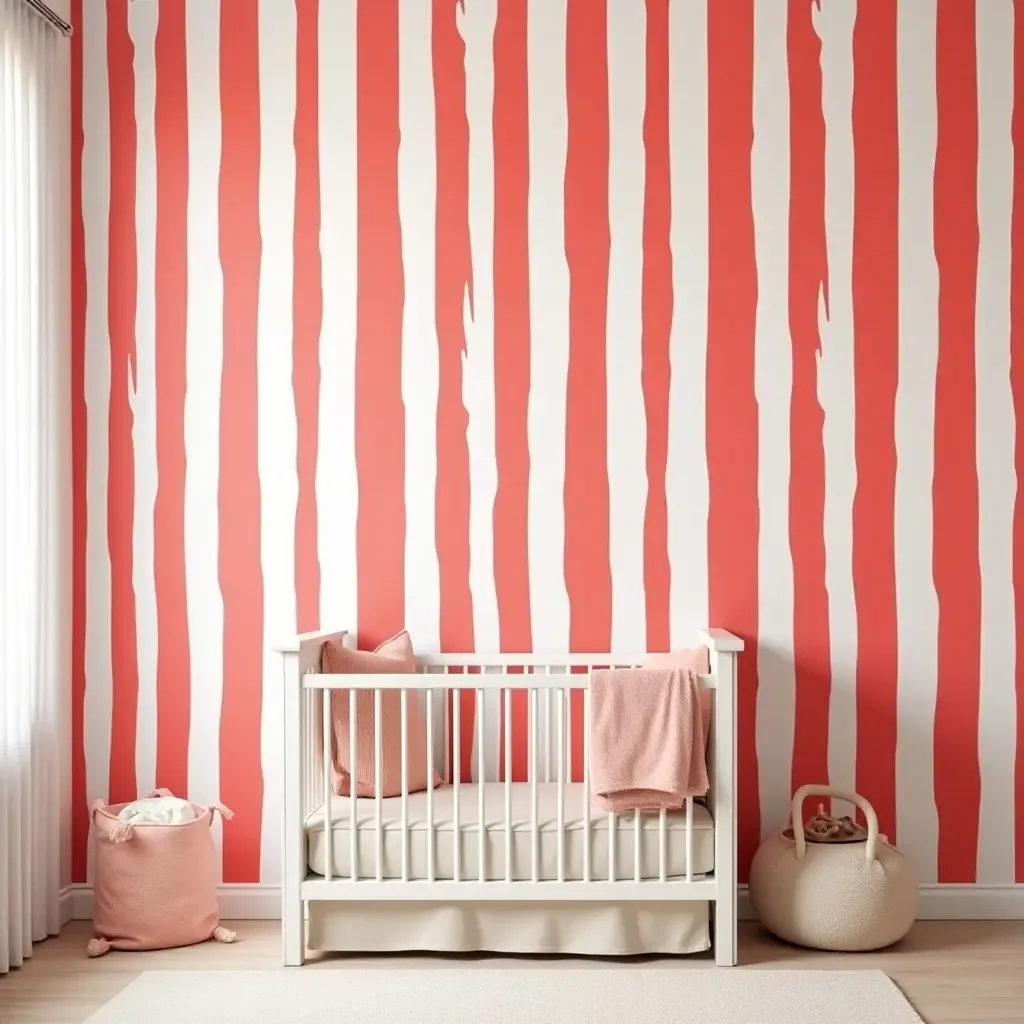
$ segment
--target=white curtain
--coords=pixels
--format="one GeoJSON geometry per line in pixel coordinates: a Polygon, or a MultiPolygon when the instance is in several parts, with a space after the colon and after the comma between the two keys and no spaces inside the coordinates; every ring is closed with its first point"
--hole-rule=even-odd
{"type": "Polygon", "coordinates": [[[59,931],[62,854],[67,838],[66,792],[70,756],[67,727],[70,662],[70,421],[68,278],[67,133],[65,115],[68,93],[63,75],[65,39],[20,0],[0,0],[0,619],[0,974],[23,963],[35,942],[59,931]]]}

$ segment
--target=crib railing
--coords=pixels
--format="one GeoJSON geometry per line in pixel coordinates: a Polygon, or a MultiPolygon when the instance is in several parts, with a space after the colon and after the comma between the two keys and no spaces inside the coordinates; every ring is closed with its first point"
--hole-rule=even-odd
{"type": "MultiPolygon", "coordinates": [[[[554,734],[554,781],[557,788],[557,881],[565,882],[566,786],[571,777],[569,693],[580,690],[583,698],[583,775],[581,793],[583,848],[582,882],[590,882],[592,846],[589,751],[590,696],[587,676],[572,674],[523,675],[502,673],[485,675],[445,675],[443,693],[475,692],[478,764],[483,765],[487,748],[485,692],[497,690],[503,701],[505,882],[513,882],[512,756],[512,692],[521,689],[528,697],[531,872],[532,882],[540,882],[540,828],[539,799],[541,734],[554,734]],[[541,729],[538,702],[542,693],[552,729],[541,729]]],[[[426,730],[426,774],[429,779],[436,768],[434,714],[439,681],[435,675],[324,675],[309,673],[303,677],[304,700],[303,729],[305,751],[313,750],[318,725],[321,731],[315,757],[306,756],[303,803],[307,816],[320,807],[325,808],[325,882],[333,881],[334,835],[330,827],[332,734],[331,691],[349,702],[349,779],[358,779],[357,693],[371,690],[374,699],[373,778],[382,780],[383,694],[394,689],[400,693],[402,882],[408,882],[410,832],[408,743],[410,694],[422,695],[426,730]]],[[[466,833],[461,814],[464,799],[477,800],[478,882],[488,883],[484,770],[478,770],[476,782],[466,783],[446,758],[452,790],[454,882],[468,881],[461,866],[462,836],[466,833]]],[[[349,878],[354,884],[367,876],[359,864],[357,786],[349,785],[349,878]]],[[[383,882],[384,843],[383,784],[375,786],[376,882],[383,882]]],[[[433,859],[435,845],[434,788],[427,787],[426,837],[429,882],[435,881],[433,859]]],[[[619,823],[616,812],[608,812],[608,882],[620,881],[616,858],[619,823]]],[[[637,810],[632,813],[634,834],[633,881],[642,882],[643,815],[637,810]]],[[[667,882],[667,813],[660,811],[658,827],[658,881],[667,882]]],[[[457,761],[462,747],[461,700],[451,701],[451,760],[457,761]]],[[[694,800],[686,800],[686,882],[693,882],[693,844],[694,800]]],[[[714,676],[703,676],[703,685],[714,686],[714,676]]]]}
{"type": "MultiPolygon", "coordinates": [[[[669,871],[667,814],[657,815],[657,871],[651,870],[649,842],[656,826],[638,811],[624,821],[612,811],[607,816],[607,871],[595,870],[594,843],[597,821],[591,811],[589,730],[590,714],[589,671],[599,667],[627,667],[641,663],[645,656],[561,655],[557,664],[538,655],[500,655],[492,661],[478,655],[435,655],[420,658],[418,674],[320,674],[319,651],[324,639],[350,640],[345,634],[316,634],[285,650],[285,959],[292,963],[302,924],[295,908],[307,900],[634,900],[691,899],[716,901],[716,919],[735,920],[735,654],[743,644],[723,630],[701,634],[711,653],[711,673],[700,677],[701,685],[712,690],[712,723],[708,755],[710,787],[706,803],[714,822],[714,869],[705,875],[694,871],[694,799],[685,801],[685,874],[669,871]],[[348,770],[351,781],[359,778],[358,697],[373,693],[373,779],[379,784],[383,778],[384,694],[399,693],[401,742],[400,839],[401,870],[385,871],[385,833],[393,837],[397,814],[385,820],[382,784],[374,785],[374,797],[359,798],[355,784],[340,798],[332,794],[333,701],[348,701],[348,770]],[[428,785],[425,810],[426,874],[412,871],[408,749],[414,697],[425,720],[427,779],[436,768],[451,787],[452,870],[437,878],[437,791],[428,785]],[[513,699],[517,692],[526,695],[526,780],[529,790],[529,816],[513,816],[513,699]],[[556,784],[555,821],[543,823],[546,834],[553,823],[556,831],[555,870],[541,871],[540,783],[556,784]],[[476,773],[468,782],[460,769],[464,730],[461,694],[475,693],[476,773]],[[323,808],[323,876],[307,871],[304,822],[323,808]],[[576,859],[572,878],[567,878],[568,785],[581,782],[573,839],[582,832],[582,866],[576,859]],[[503,821],[488,820],[485,793],[489,769],[503,790],[503,821]],[[343,841],[331,826],[331,805],[340,799],[348,800],[349,833],[343,841]],[[348,840],[347,871],[335,872],[335,843],[348,840]],[[619,846],[632,825],[632,865],[620,862],[619,846]],[[475,826],[477,847],[475,871],[463,863],[464,844],[471,847],[475,826]],[[529,834],[528,858],[515,859],[514,840],[529,834]],[[491,848],[504,854],[504,870],[488,864],[488,836],[491,848]],[[486,710],[500,714],[500,728],[487,730],[486,710]],[[372,798],[373,816],[360,828],[360,812],[372,798]],[[369,859],[359,841],[370,834],[373,844],[369,859]],[[468,810],[476,802],[475,824],[468,810]],[[499,765],[493,743],[502,751],[499,765]]],[[[735,927],[723,925],[725,946],[719,962],[735,962],[735,927]]]]}

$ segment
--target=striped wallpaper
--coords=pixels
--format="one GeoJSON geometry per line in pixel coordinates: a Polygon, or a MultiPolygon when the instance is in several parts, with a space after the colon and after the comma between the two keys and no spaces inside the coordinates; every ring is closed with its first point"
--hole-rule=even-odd
{"type": "Polygon", "coordinates": [[[669,649],[707,620],[748,640],[739,671],[741,863],[784,818],[792,786],[826,780],[862,792],[927,882],[1024,883],[1024,505],[1016,490],[1024,417],[1024,44],[1024,0],[73,0],[73,38],[74,878],[87,877],[87,798],[129,799],[158,785],[236,810],[220,841],[225,882],[279,881],[280,675],[267,644],[299,627],[353,627],[371,645],[405,625],[420,650],[669,649]]]}

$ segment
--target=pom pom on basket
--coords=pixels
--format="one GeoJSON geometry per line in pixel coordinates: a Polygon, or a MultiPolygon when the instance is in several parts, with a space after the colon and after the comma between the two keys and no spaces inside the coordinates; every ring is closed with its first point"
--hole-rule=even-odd
{"type": "Polygon", "coordinates": [[[909,860],[879,835],[877,816],[869,803],[861,796],[822,786],[803,786],[793,796],[791,812],[792,826],[768,838],[754,855],[748,886],[751,902],[763,925],[778,937],[801,946],[833,951],[867,951],[890,945],[907,935],[916,915],[918,895],[916,874],[909,860]],[[802,806],[808,796],[829,796],[855,803],[865,815],[866,829],[849,819],[828,818],[823,813],[804,826],[802,806]]]}

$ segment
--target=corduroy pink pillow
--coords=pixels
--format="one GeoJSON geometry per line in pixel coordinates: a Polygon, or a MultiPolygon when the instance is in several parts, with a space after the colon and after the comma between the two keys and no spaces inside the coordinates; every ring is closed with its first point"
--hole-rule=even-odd
{"type": "MultiPolygon", "coordinates": [[[[212,938],[225,942],[234,941],[235,934],[219,925],[216,852],[210,827],[215,810],[230,819],[231,812],[219,805],[193,805],[197,817],[190,821],[174,824],[120,822],[117,815],[126,804],[107,805],[96,799],[91,808],[94,861],[93,872],[93,929],[95,937],[89,944],[89,956],[100,956],[111,948],[126,950],[150,950],[194,944],[212,938]]],[[[166,789],[152,795],[171,795],[166,789]]]]}
{"type": "MultiPolygon", "coordinates": [[[[414,673],[416,666],[411,640],[407,632],[403,631],[382,644],[373,652],[348,649],[336,641],[325,641],[321,653],[321,671],[325,673],[361,674],[414,673]]],[[[400,795],[402,791],[401,691],[385,690],[382,694],[381,754],[382,764],[381,795],[385,797],[400,795]]],[[[409,691],[407,701],[407,757],[408,793],[424,791],[431,785],[439,785],[440,775],[427,770],[426,724],[418,691],[409,691]]],[[[356,699],[357,748],[356,752],[357,796],[376,797],[375,764],[374,694],[372,690],[359,690],[356,699]]],[[[332,773],[332,790],[337,795],[350,795],[350,699],[348,690],[331,690],[331,714],[333,726],[332,773]]]]}
{"type": "MultiPolygon", "coordinates": [[[[708,649],[701,647],[694,649],[652,654],[645,659],[643,667],[654,669],[670,669],[691,670],[699,674],[708,674],[710,670],[708,649]]],[[[709,741],[712,699],[711,691],[702,687],[700,691],[700,704],[705,746],[707,751],[709,741]]]]}

